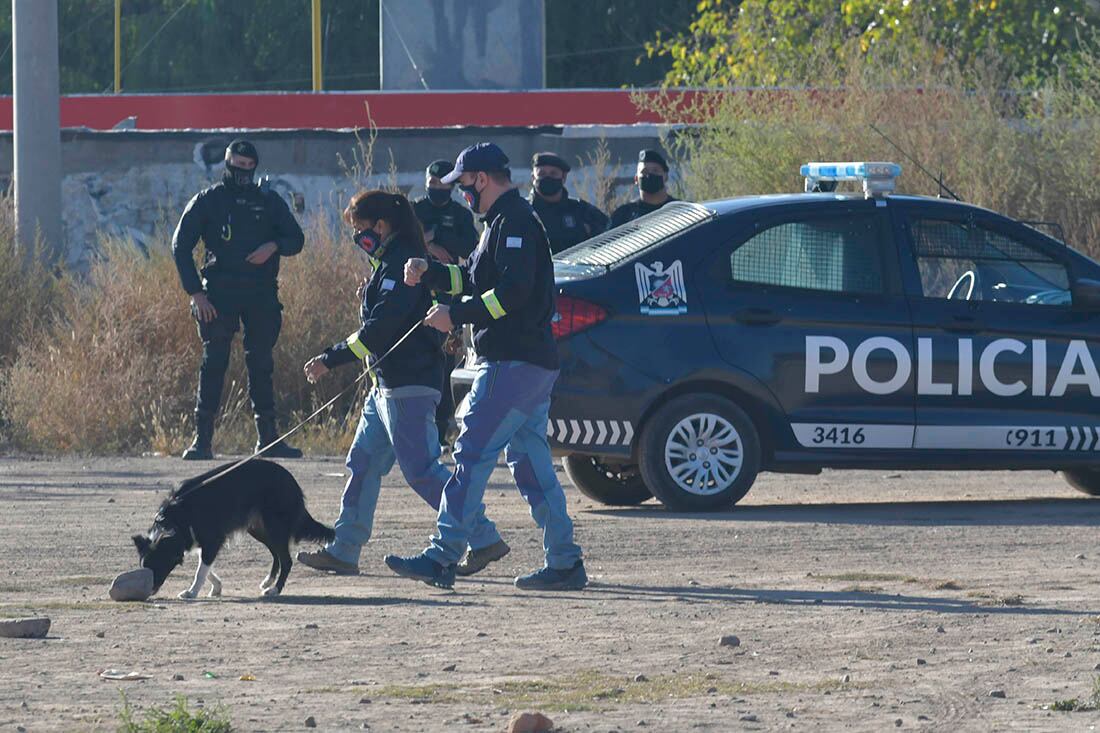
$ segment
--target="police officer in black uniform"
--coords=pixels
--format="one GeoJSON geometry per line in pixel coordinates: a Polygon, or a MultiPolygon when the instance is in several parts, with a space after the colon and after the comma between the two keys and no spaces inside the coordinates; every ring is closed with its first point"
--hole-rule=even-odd
{"type": "MultiPolygon", "coordinates": [[[[441,159],[433,162],[426,169],[426,195],[414,202],[413,207],[424,231],[428,252],[432,259],[442,264],[457,264],[471,255],[478,242],[478,234],[471,211],[452,198],[454,183],[445,184],[440,180],[452,171],[454,166],[450,161],[441,159]]],[[[443,383],[441,387],[442,395],[436,412],[436,423],[440,443],[449,449],[447,438],[455,408],[450,382],[451,374],[456,365],[457,355],[453,353],[446,353],[443,383]]],[[[450,303],[449,295],[438,294],[439,302],[450,303]]],[[[449,343],[462,344],[458,340],[449,343]]]]}
{"type": "Polygon", "coordinates": [[[612,213],[611,226],[615,227],[657,210],[671,201],[677,200],[668,193],[667,186],[670,169],[664,157],[656,150],[647,149],[640,151],[636,175],[634,180],[639,189],[639,199],[620,206],[612,213]]]}
{"type": "Polygon", "coordinates": [[[608,225],[608,217],[594,205],[568,195],[565,185],[570,166],[563,158],[551,152],[534,154],[532,162],[532,189],[529,200],[544,225],[552,254],[556,254],[606,230],[608,225]]]}
{"type": "MultiPolygon", "coordinates": [[[[174,233],[172,249],[182,286],[191,298],[191,306],[203,345],[195,414],[196,437],[182,457],[186,460],[211,460],[214,421],[220,406],[223,383],[234,335],[243,322],[245,359],[249,377],[249,390],[258,436],[257,449],[278,438],[272,378],[274,367],[272,352],[281,328],[282,314],[276,286],[280,257],[298,255],[304,244],[304,234],[281,196],[254,183],[258,154],[253,143],[236,139],[226,148],[224,180],[198,194],[188,204],[174,233]],[[193,250],[200,238],[205,246],[201,280],[194,261],[193,250]]],[[[281,442],[265,453],[271,457],[298,458],[302,452],[281,442]]]]}

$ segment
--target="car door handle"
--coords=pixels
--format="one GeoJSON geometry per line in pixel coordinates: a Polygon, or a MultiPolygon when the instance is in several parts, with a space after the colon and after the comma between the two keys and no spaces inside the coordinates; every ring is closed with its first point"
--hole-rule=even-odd
{"type": "Polygon", "coordinates": [[[781,315],[771,309],[756,307],[749,307],[738,311],[734,314],[734,318],[740,323],[748,325],[772,325],[778,323],[781,319],[781,315]]]}
{"type": "Polygon", "coordinates": [[[942,330],[954,333],[975,333],[983,330],[984,326],[980,320],[973,316],[953,315],[940,322],[939,326],[942,330]]]}

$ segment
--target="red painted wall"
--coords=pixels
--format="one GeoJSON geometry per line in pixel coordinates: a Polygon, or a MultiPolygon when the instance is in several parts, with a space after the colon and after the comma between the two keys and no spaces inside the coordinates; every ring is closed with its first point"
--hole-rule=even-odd
{"type": "MultiPolygon", "coordinates": [[[[461,126],[617,125],[660,122],[654,113],[637,111],[629,91],[567,91],[550,90],[526,92],[422,92],[196,94],[68,96],[61,99],[61,125],[67,128],[111,129],[122,120],[135,115],[137,130],[240,128],[247,129],[366,128],[371,118],[379,128],[433,128],[461,126]]],[[[12,130],[12,97],[0,97],[0,130],[12,130]]]]}

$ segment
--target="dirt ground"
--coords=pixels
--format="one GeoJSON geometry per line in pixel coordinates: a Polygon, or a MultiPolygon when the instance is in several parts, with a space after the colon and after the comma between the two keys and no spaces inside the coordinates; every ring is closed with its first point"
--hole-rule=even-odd
{"type": "MultiPolygon", "coordinates": [[[[709,515],[674,515],[654,504],[628,509],[602,508],[566,487],[592,583],[583,593],[529,594],[513,589],[512,575],[541,565],[541,541],[505,469],[496,471],[487,496],[488,510],[514,549],[508,558],[448,593],[393,577],[380,560],[385,553],[420,550],[434,518],[394,472],[388,478],[360,577],[336,578],[295,566],[282,599],[261,602],[258,587],[270,560],[264,548],[245,537],[218,558],[226,596],[220,600],[178,601],[195,568],[191,557],[149,604],[117,604],[106,597],[111,577],[136,563],[129,535],[147,528],[164,491],[197,469],[172,458],[39,460],[0,459],[0,616],[47,614],[54,622],[48,640],[0,640],[0,730],[114,730],[123,693],[138,708],[169,705],[177,694],[207,708],[220,705],[240,730],[299,730],[313,717],[319,730],[500,731],[514,711],[543,711],[564,731],[710,731],[782,729],[1084,730],[1100,724],[1100,712],[1050,710],[1060,700],[1092,705],[1100,658],[1100,502],[1084,498],[1051,473],[937,473],[829,472],[817,477],[764,475],[736,511],[709,515]],[[96,675],[106,667],[150,675],[144,682],[107,682],[96,675]],[[739,636],[740,647],[719,646],[721,635],[739,636]]],[[[331,524],[337,512],[343,472],[340,459],[289,462],[315,516],[331,524]]]]}

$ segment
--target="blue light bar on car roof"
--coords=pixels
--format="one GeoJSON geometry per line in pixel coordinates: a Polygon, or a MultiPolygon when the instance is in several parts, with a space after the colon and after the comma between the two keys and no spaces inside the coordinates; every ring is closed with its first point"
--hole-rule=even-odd
{"type": "Polygon", "coordinates": [[[893,192],[896,186],[896,180],[901,174],[901,165],[889,162],[833,162],[823,163],[811,162],[801,166],[800,173],[805,179],[805,189],[808,193],[813,190],[816,184],[821,181],[862,181],[865,197],[878,197],[893,192]]]}

